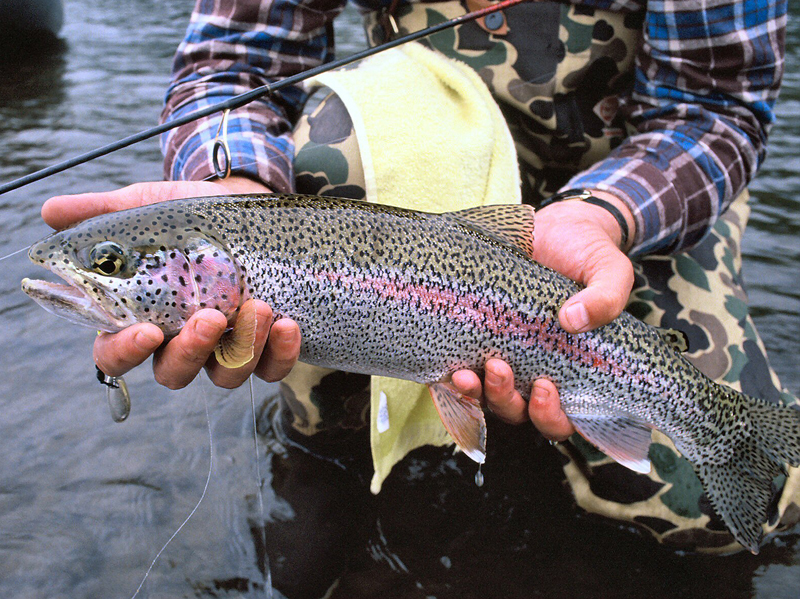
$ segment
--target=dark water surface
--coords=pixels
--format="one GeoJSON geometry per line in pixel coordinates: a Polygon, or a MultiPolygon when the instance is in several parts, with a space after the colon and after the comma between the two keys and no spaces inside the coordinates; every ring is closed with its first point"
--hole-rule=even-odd
{"type": "MultiPolygon", "coordinates": [[[[214,471],[203,504],[155,565],[140,597],[264,597],[252,429],[251,403],[246,388],[223,393],[204,380],[179,393],[157,387],[145,366],[127,376],[135,406],[128,422],[112,423],[90,359],[93,333],[46,314],[18,290],[21,277],[42,275],[21,254],[0,263],[0,332],[3,356],[0,383],[0,596],[26,598],[131,597],[154,555],[192,509],[202,494],[209,466],[209,439],[204,406],[207,402],[213,430],[214,471]]],[[[422,451],[397,469],[378,498],[369,497],[358,466],[347,470],[296,452],[266,451],[274,436],[261,436],[261,459],[273,576],[292,597],[316,597],[347,565],[348,573],[332,596],[401,598],[590,597],[722,597],[797,598],[800,594],[800,546],[797,531],[772,539],[757,558],[746,554],[723,558],[675,555],[628,531],[577,513],[558,481],[558,466],[548,448],[531,446],[529,430],[496,430],[507,437],[512,460],[490,460],[483,489],[472,484],[474,470],[466,458],[444,459],[441,451],[422,451]]],[[[189,0],[73,0],[67,3],[64,52],[0,71],[0,182],[9,180],[149,126],[157,120],[175,46],[181,38],[191,8],[189,0]]],[[[768,160],[753,187],[753,213],[745,242],[745,273],[757,325],[784,385],[796,395],[800,390],[800,12],[794,4],[789,36],[788,71],[768,160]]],[[[38,216],[42,201],[55,194],[105,190],[162,176],[157,142],[150,141],[0,197],[0,257],[29,244],[48,232],[38,216]]],[[[340,34],[343,54],[361,46],[362,35],[353,14],[340,34]]],[[[258,405],[276,388],[256,382],[258,405]]]]}

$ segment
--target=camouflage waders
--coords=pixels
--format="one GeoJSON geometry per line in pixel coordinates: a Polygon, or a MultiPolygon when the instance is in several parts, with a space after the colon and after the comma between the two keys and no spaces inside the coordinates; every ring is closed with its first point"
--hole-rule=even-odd
{"type": "MultiPolygon", "coordinates": [[[[515,140],[523,175],[523,200],[535,205],[562,186],[571,176],[600,159],[623,140],[627,131],[617,114],[617,94],[631,83],[634,50],[640,36],[641,20],[634,14],[619,14],[554,3],[528,3],[430,37],[426,44],[475,68],[500,104],[515,140]]],[[[708,237],[691,251],[672,256],[648,256],[635,262],[636,281],[627,309],[649,324],[686,331],[690,342],[689,359],[708,376],[752,395],[787,404],[797,400],[782,390],[750,317],[741,276],[741,237],[749,215],[747,192],[742,194],[719,220],[708,237]]],[[[654,470],[648,475],[638,474],[614,462],[577,436],[557,448],[569,459],[563,470],[579,505],[587,511],[634,523],[652,533],[660,542],[682,549],[725,552],[739,548],[713,512],[691,467],[664,436],[657,432],[650,454],[654,470]]],[[[312,114],[302,119],[295,133],[297,191],[364,199],[365,195],[357,141],[343,103],[335,96],[329,96],[312,114]]],[[[307,436],[362,427],[368,421],[369,377],[299,365],[281,385],[282,397],[292,410],[294,430],[307,436]]],[[[395,16],[401,32],[420,29],[467,12],[460,1],[406,5],[395,16]]],[[[800,477],[795,470],[788,480],[776,480],[776,495],[769,516],[769,529],[791,525],[800,520],[800,477]]],[[[381,43],[384,33],[379,14],[370,14],[366,23],[371,44],[381,43]]],[[[470,11],[480,5],[480,0],[469,0],[470,11]]]]}

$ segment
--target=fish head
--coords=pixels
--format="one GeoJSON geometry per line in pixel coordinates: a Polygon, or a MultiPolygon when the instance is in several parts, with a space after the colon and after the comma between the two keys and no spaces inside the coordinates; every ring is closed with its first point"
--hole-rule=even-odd
{"type": "Polygon", "coordinates": [[[66,284],[27,279],[22,281],[22,290],[48,311],[76,323],[108,332],[116,332],[135,323],[148,322],[157,325],[167,336],[176,334],[196,311],[206,307],[220,309],[231,321],[243,300],[243,289],[241,272],[230,252],[204,225],[203,219],[179,208],[153,205],[99,216],[53,234],[34,244],[27,253],[32,261],[62,278],[66,284]]]}

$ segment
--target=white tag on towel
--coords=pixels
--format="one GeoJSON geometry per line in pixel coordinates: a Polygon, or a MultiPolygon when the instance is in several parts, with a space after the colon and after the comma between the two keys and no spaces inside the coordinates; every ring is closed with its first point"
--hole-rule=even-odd
{"type": "Polygon", "coordinates": [[[379,408],[376,423],[377,431],[380,433],[386,432],[390,428],[387,395],[381,390],[379,401],[379,408]]]}

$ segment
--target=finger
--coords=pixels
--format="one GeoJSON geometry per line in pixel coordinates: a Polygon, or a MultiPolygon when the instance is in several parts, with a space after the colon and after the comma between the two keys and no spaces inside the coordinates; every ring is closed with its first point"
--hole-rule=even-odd
{"type": "Polygon", "coordinates": [[[242,385],[254,371],[266,344],[272,321],[272,310],[267,304],[259,300],[247,300],[255,304],[256,316],[256,333],[253,350],[253,360],[238,368],[227,368],[221,365],[215,360],[208,360],[207,369],[209,377],[216,386],[232,389],[242,385]]]}
{"type": "Polygon", "coordinates": [[[284,318],[277,321],[271,327],[265,350],[255,370],[256,375],[266,381],[271,382],[280,380],[287,376],[297,361],[300,353],[301,337],[298,325],[293,320],[284,318]]]}
{"type": "Polygon", "coordinates": [[[501,360],[493,359],[488,361],[485,368],[484,385],[484,395],[489,409],[502,420],[511,424],[521,424],[527,420],[527,403],[515,389],[513,373],[509,365],[501,360]]]}
{"type": "Polygon", "coordinates": [[[585,288],[566,302],[559,311],[559,320],[562,327],[570,333],[582,333],[596,328],[612,321],[622,312],[626,305],[634,282],[633,268],[629,259],[610,243],[598,250],[599,256],[595,256],[584,278],[585,288]]]}
{"type": "Polygon", "coordinates": [[[106,192],[56,196],[47,200],[42,207],[42,216],[46,223],[56,229],[62,229],[70,225],[94,216],[162,201],[206,194],[215,189],[207,182],[193,182],[179,181],[177,182],[151,182],[137,183],[124,188],[106,192]]]}
{"type": "Polygon", "coordinates": [[[147,323],[131,326],[115,334],[101,333],[95,340],[93,351],[94,362],[103,373],[112,376],[121,376],[147,359],[159,346],[163,342],[164,336],[160,329],[154,325],[147,323]]]}
{"type": "Polygon", "coordinates": [[[208,360],[227,326],[227,320],[221,312],[210,309],[203,309],[194,314],[176,337],[155,354],[153,368],[156,381],[171,389],[183,388],[194,379],[208,360]]]}
{"type": "Polygon", "coordinates": [[[42,216],[46,223],[56,229],[62,229],[68,226],[91,217],[115,211],[168,200],[209,195],[232,193],[270,192],[263,184],[249,178],[232,176],[227,179],[218,181],[166,181],[137,183],[121,189],[107,192],[58,196],[48,199],[42,207],[42,216]]]}
{"type": "Polygon", "coordinates": [[[537,379],[534,384],[528,408],[529,417],[537,429],[547,438],[554,441],[564,441],[576,431],[561,408],[557,389],[553,382],[546,379],[537,379]]]}
{"type": "Polygon", "coordinates": [[[90,217],[118,210],[140,206],[144,203],[147,188],[156,188],[149,184],[137,184],[125,188],[103,193],[90,193],[60,196],[56,196],[49,199],[44,203],[41,213],[43,218],[47,224],[56,229],[62,229],[72,224],[86,219],[90,217]]]}
{"type": "Polygon", "coordinates": [[[479,376],[474,372],[470,370],[461,370],[454,373],[451,378],[451,382],[458,392],[467,397],[474,398],[479,400],[483,398],[483,385],[479,376]]]}

